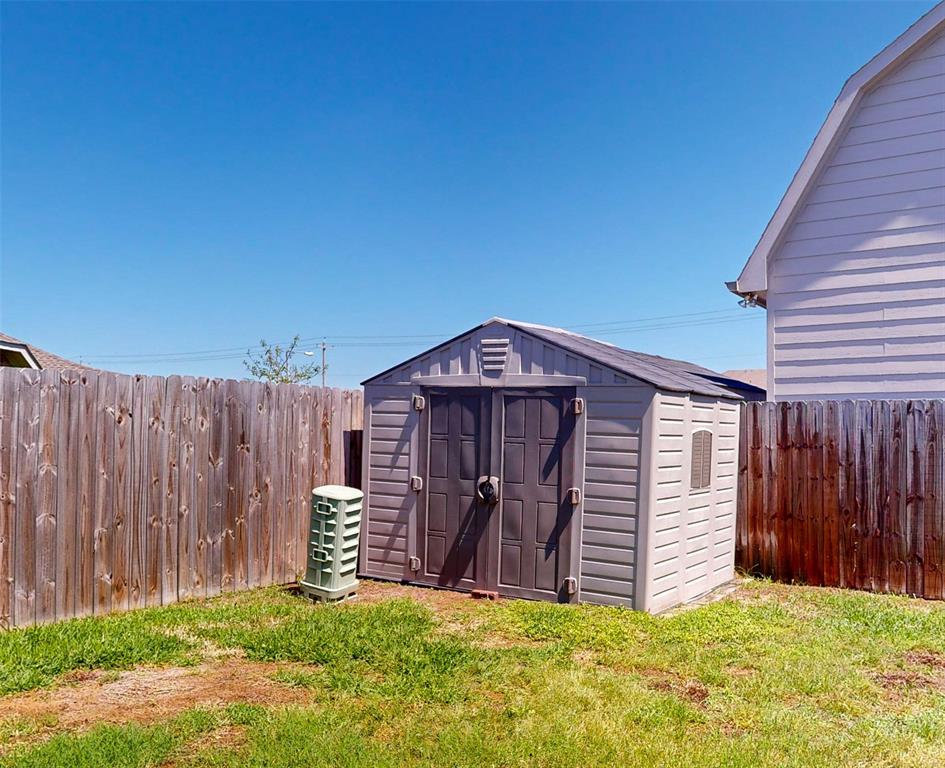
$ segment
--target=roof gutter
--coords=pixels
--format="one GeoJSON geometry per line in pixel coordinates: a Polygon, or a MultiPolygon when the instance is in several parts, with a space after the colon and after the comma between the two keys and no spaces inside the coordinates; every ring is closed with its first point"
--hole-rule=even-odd
{"type": "Polygon", "coordinates": [[[766,309],[766,290],[760,291],[743,291],[739,289],[737,281],[728,281],[724,283],[729,292],[741,297],[740,306],[745,307],[752,307],[759,306],[766,309]]]}

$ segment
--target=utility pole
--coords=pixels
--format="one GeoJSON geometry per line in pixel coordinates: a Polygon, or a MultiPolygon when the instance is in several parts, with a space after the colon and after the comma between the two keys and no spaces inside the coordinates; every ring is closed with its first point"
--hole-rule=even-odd
{"type": "Polygon", "coordinates": [[[320,346],[321,348],[321,383],[323,390],[326,386],[326,353],[328,345],[323,339],[320,346]]]}
{"type": "MultiPolygon", "coordinates": [[[[323,339],[320,344],[321,354],[321,366],[320,370],[321,376],[321,385],[323,389],[326,388],[327,351],[330,345],[323,339]]],[[[314,356],[315,352],[310,350],[306,350],[302,353],[306,356],[310,357],[314,356]]]]}

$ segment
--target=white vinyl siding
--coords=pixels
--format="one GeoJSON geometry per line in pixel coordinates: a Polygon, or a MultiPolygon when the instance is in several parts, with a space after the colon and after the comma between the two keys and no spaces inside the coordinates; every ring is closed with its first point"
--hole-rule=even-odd
{"type": "Polygon", "coordinates": [[[644,609],[658,612],[700,596],[731,579],[734,573],[734,556],[739,405],[693,395],[684,395],[660,391],[655,400],[655,459],[649,495],[647,566],[647,588],[644,609]],[[703,489],[691,486],[692,434],[703,430],[712,434],[711,483],[703,489]]]}
{"type": "Polygon", "coordinates": [[[769,328],[769,392],[776,400],[854,398],[907,398],[940,397],[945,393],[945,36],[940,35],[866,92],[854,111],[826,165],[788,227],[769,264],[768,296],[769,328]]]}

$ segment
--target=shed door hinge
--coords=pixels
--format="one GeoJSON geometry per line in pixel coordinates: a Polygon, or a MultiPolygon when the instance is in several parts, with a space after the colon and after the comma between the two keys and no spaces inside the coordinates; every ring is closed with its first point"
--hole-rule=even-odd
{"type": "Polygon", "coordinates": [[[575,415],[579,415],[583,413],[585,406],[585,402],[583,398],[573,398],[571,401],[571,405],[572,411],[575,415]]]}
{"type": "Polygon", "coordinates": [[[411,490],[418,491],[422,490],[423,486],[423,482],[422,477],[418,476],[411,476],[410,481],[410,486],[411,490]]]}
{"type": "Polygon", "coordinates": [[[580,489],[575,487],[568,489],[568,500],[572,506],[576,506],[580,504],[582,498],[582,494],[580,489]]]}
{"type": "Polygon", "coordinates": [[[411,556],[408,563],[409,569],[413,572],[419,572],[421,567],[421,563],[420,558],[415,556],[411,556]]]}
{"type": "Polygon", "coordinates": [[[425,407],[425,400],[424,396],[420,395],[414,394],[412,400],[412,405],[414,410],[419,411],[423,411],[425,407]]]}

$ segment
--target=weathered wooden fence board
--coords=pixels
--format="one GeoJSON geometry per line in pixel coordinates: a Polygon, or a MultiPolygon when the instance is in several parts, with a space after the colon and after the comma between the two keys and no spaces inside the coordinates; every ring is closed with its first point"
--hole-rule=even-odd
{"type": "Polygon", "coordinates": [[[217,594],[222,591],[293,581],[304,571],[311,488],[326,482],[360,484],[362,401],[361,392],[184,377],[131,376],[85,370],[29,370],[4,368],[0,370],[0,626],[20,626],[217,594]]]}
{"type": "Polygon", "coordinates": [[[914,595],[945,600],[945,400],[927,401],[854,401],[747,403],[742,407],[736,562],[742,569],[784,581],[914,595]]]}

